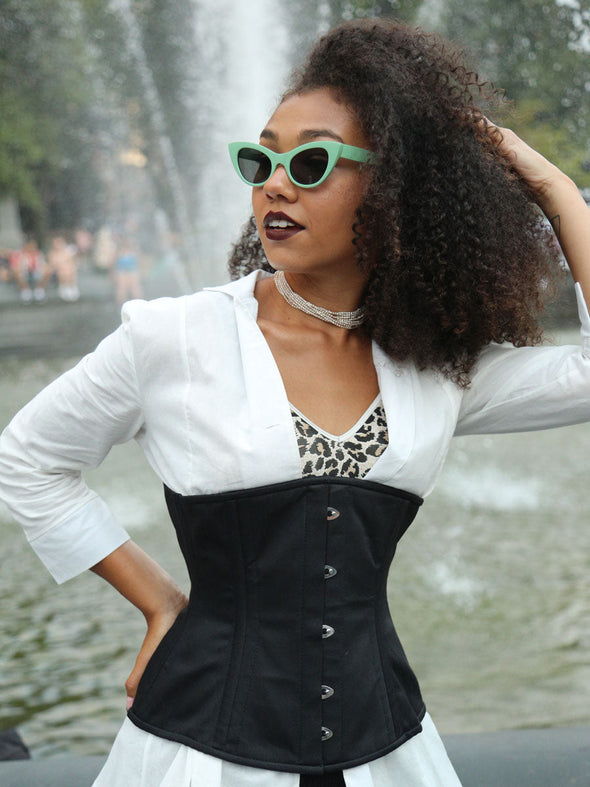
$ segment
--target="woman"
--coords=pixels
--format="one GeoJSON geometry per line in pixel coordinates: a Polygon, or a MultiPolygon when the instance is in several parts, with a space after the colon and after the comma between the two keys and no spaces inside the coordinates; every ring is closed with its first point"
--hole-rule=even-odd
{"type": "Polygon", "coordinates": [[[581,292],[590,293],[590,221],[574,183],[510,132],[493,126],[474,105],[472,92],[485,90],[436,39],[393,23],[365,21],[346,24],[321,39],[262,132],[259,145],[239,142],[229,148],[239,176],[252,185],[254,217],[234,251],[230,268],[241,280],[184,298],[126,305],[123,326],[21,412],[3,434],[0,471],[4,496],[58,582],[91,566],[144,613],[147,635],[127,684],[129,715],[96,784],[237,786],[358,785],[455,785],[459,783],[425,707],[388,615],[385,586],[394,547],[436,481],[453,434],[544,428],[590,419],[590,319],[581,292]],[[192,581],[190,603],[163,570],[131,542],[101,501],[81,483],[80,469],[98,464],[114,443],[136,437],[166,488],[166,497],[192,581]],[[535,314],[553,271],[537,204],[553,222],[577,283],[584,347],[512,347],[538,341],[535,314]]]}

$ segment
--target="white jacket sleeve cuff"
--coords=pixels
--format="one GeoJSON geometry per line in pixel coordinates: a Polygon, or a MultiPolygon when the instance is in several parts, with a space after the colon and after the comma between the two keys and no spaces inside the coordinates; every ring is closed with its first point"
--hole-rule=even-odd
{"type": "Polygon", "coordinates": [[[52,527],[31,541],[31,545],[54,579],[60,584],[93,566],[128,540],[129,535],[114,518],[106,503],[99,497],[95,497],[62,522],[52,527]]]}
{"type": "Polygon", "coordinates": [[[581,327],[581,333],[582,349],[584,356],[590,358],[590,317],[582,289],[580,284],[576,282],[575,289],[578,311],[581,327]]]}

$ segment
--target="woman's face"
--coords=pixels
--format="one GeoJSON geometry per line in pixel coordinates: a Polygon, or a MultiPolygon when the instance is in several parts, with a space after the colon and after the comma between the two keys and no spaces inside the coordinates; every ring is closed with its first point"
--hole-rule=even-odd
{"type": "MultiPolygon", "coordinates": [[[[342,276],[360,274],[356,260],[353,225],[357,219],[356,210],[361,203],[366,176],[357,162],[341,159],[324,182],[314,188],[301,188],[291,182],[283,166],[279,165],[266,183],[253,189],[252,199],[255,218],[265,253],[272,267],[290,272],[311,274],[326,271],[342,276]],[[295,225],[280,229],[268,225],[273,219],[287,221],[295,225]]],[[[320,89],[314,91],[289,97],[278,106],[260,137],[260,143],[279,153],[284,153],[300,145],[317,140],[337,140],[357,147],[368,148],[367,142],[357,122],[345,104],[338,101],[329,89],[320,89]]]]}

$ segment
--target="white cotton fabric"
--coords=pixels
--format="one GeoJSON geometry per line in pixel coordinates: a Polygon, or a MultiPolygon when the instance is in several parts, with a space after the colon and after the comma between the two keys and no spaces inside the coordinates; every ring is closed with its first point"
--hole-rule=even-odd
{"type": "MultiPolygon", "coordinates": [[[[108,759],[92,787],[299,787],[299,775],[253,768],[224,761],[186,746],[150,735],[137,728],[126,718],[116,739],[108,759]]],[[[426,714],[423,723],[423,732],[415,736],[398,748],[377,760],[343,771],[346,787],[460,787],[460,783],[430,716],[426,714]]]]}
{"type": "MultiPolygon", "coordinates": [[[[301,477],[300,455],[288,400],[277,365],[258,325],[254,286],[264,272],[255,272],[237,282],[180,298],[129,302],[123,309],[123,324],[80,363],[45,389],[15,417],[0,438],[0,495],[22,526],[33,548],[59,583],[98,563],[129,538],[104,501],[85,485],[82,472],[99,464],[114,444],[136,438],[160,481],[181,495],[209,494],[283,482],[301,477]]],[[[453,435],[533,430],[590,421],[590,321],[580,286],[576,285],[581,327],[581,346],[520,348],[494,344],[483,350],[466,391],[439,375],[391,360],[374,342],[373,356],[390,437],[388,446],[364,478],[426,497],[435,485],[453,435]]],[[[227,763],[137,730],[126,720],[99,785],[242,787],[246,785],[296,787],[297,777],[227,763]],[[138,782],[136,772],[147,774],[138,782]]],[[[384,758],[346,772],[347,787],[438,787],[458,784],[432,722],[427,716],[424,731],[384,758]]]]}
{"type": "MultiPolygon", "coordinates": [[[[33,548],[59,583],[99,562],[129,537],[105,504],[83,481],[82,471],[98,466],[113,445],[135,437],[159,478],[175,492],[186,495],[229,491],[300,478],[300,458],[288,400],[278,368],[256,320],[255,282],[266,273],[255,272],[237,282],[180,298],[130,302],[123,307],[123,325],[71,370],[51,384],[20,411],[0,437],[0,495],[22,526],[33,548]]],[[[590,321],[580,286],[576,287],[582,329],[580,346],[515,348],[508,344],[488,346],[481,354],[469,389],[463,390],[434,372],[419,372],[410,364],[397,364],[373,343],[373,354],[391,442],[365,478],[425,496],[432,492],[453,435],[534,430],[577,423],[590,419],[590,321]]]]}

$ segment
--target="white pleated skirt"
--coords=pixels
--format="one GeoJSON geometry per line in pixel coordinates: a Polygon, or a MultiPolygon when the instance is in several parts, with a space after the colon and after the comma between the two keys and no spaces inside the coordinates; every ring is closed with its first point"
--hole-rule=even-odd
{"type": "MultiPolygon", "coordinates": [[[[127,718],[121,727],[108,758],[93,787],[299,787],[299,775],[254,768],[225,761],[178,743],[157,737],[138,728],[127,718]]],[[[343,771],[346,787],[462,787],[449,758],[431,717],[427,713],[423,721],[423,731],[390,753],[376,760],[343,771]]]]}

